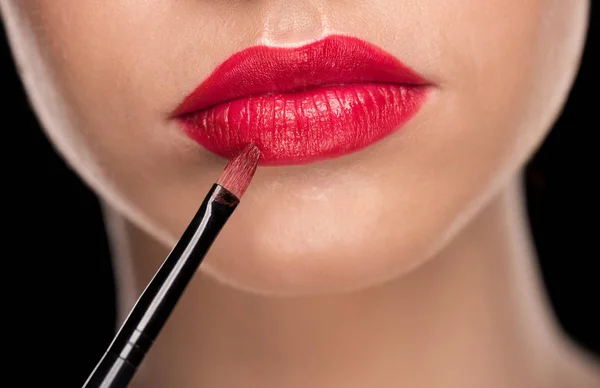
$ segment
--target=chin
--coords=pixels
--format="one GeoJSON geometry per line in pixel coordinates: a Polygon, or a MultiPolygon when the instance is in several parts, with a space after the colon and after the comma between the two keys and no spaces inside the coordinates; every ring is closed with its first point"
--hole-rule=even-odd
{"type": "Polygon", "coordinates": [[[365,184],[354,189],[354,196],[342,181],[330,182],[327,188],[304,184],[300,178],[296,184],[289,181],[282,185],[275,185],[259,175],[214,244],[201,267],[201,271],[223,284],[241,291],[270,296],[304,296],[356,292],[388,282],[411,272],[429,260],[443,243],[443,239],[454,226],[455,213],[420,211],[423,205],[428,206],[427,201],[416,207],[415,199],[428,196],[408,196],[410,202],[385,200],[385,187],[365,184]]]}

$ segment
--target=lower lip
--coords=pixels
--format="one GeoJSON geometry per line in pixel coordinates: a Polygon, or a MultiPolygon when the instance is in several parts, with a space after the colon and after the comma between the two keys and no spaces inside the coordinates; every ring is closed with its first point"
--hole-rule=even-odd
{"type": "Polygon", "coordinates": [[[187,134],[210,151],[227,158],[232,157],[247,144],[254,143],[261,151],[261,165],[298,165],[333,158],[365,148],[397,130],[417,112],[425,100],[427,88],[423,86],[375,83],[358,83],[349,85],[327,86],[298,92],[245,97],[185,115],[179,118],[187,134]]]}

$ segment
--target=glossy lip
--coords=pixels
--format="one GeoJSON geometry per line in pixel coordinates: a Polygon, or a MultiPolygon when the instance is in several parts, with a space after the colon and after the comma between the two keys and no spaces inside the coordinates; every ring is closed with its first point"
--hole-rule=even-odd
{"type": "Polygon", "coordinates": [[[309,163],[339,156],[359,150],[383,138],[400,127],[417,112],[425,100],[430,83],[391,55],[376,46],[353,37],[333,35],[300,47],[290,48],[255,46],[236,53],[224,62],[182,102],[173,114],[180,122],[185,133],[210,151],[227,158],[232,157],[249,143],[255,143],[261,150],[261,165],[288,165],[309,163]]]}

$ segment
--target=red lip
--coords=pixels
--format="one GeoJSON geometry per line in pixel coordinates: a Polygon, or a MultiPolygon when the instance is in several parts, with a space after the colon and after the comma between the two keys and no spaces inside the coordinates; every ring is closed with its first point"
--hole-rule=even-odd
{"type": "Polygon", "coordinates": [[[425,100],[428,82],[394,57],[375,46],[356,38],[334,35],[297,48],[283,48],[255,46],[236,53],[215,69],[213,73],[189,95],[174,112],[188,135],[210,151],[225,157],[231,157],[249,143],[255,143],[261,150],[261,164],[274,165],[307,163],[338,156],[361,149],[381,139],[398,128],[415,114],[425,100]]]}

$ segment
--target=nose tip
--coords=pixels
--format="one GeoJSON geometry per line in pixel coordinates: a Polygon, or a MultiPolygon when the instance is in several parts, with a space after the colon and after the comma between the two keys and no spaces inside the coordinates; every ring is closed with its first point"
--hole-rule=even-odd
{"type": "Polygon", "coordinates": [[[262,39],[263,43],[269,45],[280,45],[287,46],[296,44],[300,45],[305,43],[322,37],[326,31],[326,20],[324,7],[311,1],[299,1],[280,0],[270,3],[265,13],[262,39]]]}

